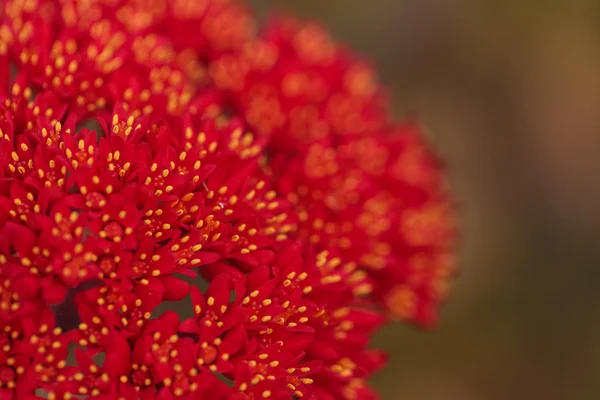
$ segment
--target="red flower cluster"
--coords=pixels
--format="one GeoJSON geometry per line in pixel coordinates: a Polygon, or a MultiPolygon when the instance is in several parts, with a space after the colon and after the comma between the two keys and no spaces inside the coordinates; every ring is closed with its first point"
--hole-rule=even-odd
{"type": "Polygon", "coordinates": [[[391,126],[383,95],[368,66],[339,48],[319,27],[281,19],[259,36],[254,31],[254,19],[241,4],[226,0],[6,0],[0,8],[0,399],[161,399],[367,399],[375,397],[364,380],[385,362],[383,354],[369,348],[369,337],[386,320],[379,304],[393,316],[428,325],[435,320],[437,305],[445,298],[447,281],[454,270],[453,247],[455,224],[439,165],[414,126],[391,126]],[[181,313],[163,310],[168,302],[180,302],[181,313]]]}
{"type": "Polygon", "coordinates": [[[212,61],[210,69],[216,85],[229,93],[229,100],[240,111],[254,131],[270,138],[267,146],[268,166],[278,191],[292,202],[299,219],[298,237],[322,251],[336,249],[342,253],[342,262],[352,264],[352,272],[344,279],[357,296],[370,295],[371,299],[383,304],[393,317],[416,322],[428,327],[436,323],[438,305],[447,295],[447,281],[455,272],[454,243],[456,232],[454,212],[440,170],[440,164],[428,149],[415,124],[393,125],[388,117],[382,89],[378,85],[368,64],[339,48],[321,28],[313,24],[300,24],[292,20],[278,19],[268,26],[264,35],[233,54],[225,54],[212,61]]]}

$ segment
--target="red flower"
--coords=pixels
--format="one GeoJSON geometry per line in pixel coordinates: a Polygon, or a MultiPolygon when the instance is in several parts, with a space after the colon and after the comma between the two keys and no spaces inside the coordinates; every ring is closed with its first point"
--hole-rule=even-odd
{"type": "Polygon", "coordinates": [[[64,335],[59,327],[55,327],[54,317],[49,309],[40,312],[34,312],[27,316],[15,318],[10,322],[3,324],[3,330],[0,339],[3,343],[2,350],[0,357],[3,384],[0,389],[4,391],[3,396],[10,396],[10,392],[14,391],[18,396],[25,396],[37,388],[46,388],[51,387],[57,382],[64,381],[70,372],[70,368],[65,364],[69,346],[73,336],[69,333],[64,335]]]}
{"type": "Polygon", "coordinates": [[[314,243],[316,248],[328,252],[337,249],[340,255],[330,266],[331,274],[346,272],[341,276],[358,296],[369,295],[383,304],[393,316],[427,325],[435,323],[438,304],[446,299],[448,281],[455,272],[455,261],[452,254],[457,229],[452,205],[440,176],[434,172],[437,164],[412,132],[402,131],[399,135],[377,140],[370,138],[354,139],[343,145],[335,146],[312,145],[296,159],[283,154],[273,156],[272,166],[279,191],[288,194],[299,215],[299,237],[314,243]],[[286,175],[274,172],[286,170],[286,175]]]}
{"type": "Polygon", "coordinates": [[[318,250],[340,252],[342,256],[336,270],[347,268],[343,280],[353,288],[357,296],[368,296],[385,307],[391,316],[429,326],[436,322],[438,305],[446,298],[448,282],[456,270],[453,256],[456,227],[453,205],[443,180],[441,167],[414,124],[394,126],[388,117],[382,90],[368,64],[351,55],[335,43],[323,29],[314,24],[302,24],[290,19],[279,19],[268,26],[264,35],[237,52],[221,56],[212,62],[211,69],[215,85],[229,92],[229,102],[244,115],[249,125],[258,133],[267,137],[269,160],[266,168],[273,176],[276,190],[292,202],[299,219],[298,238],[312,242],[318,250]]]}
{"type": "Polygon", "coordinates": [[[284,19],[271,25],[261,37],[255,33],[255,22],[246,8],[232,1],[8,0],[0,7],[0,399],[35,399],[41,388],[50,400],[82,396],[91,399],[206,399],[224,400],[274,398],[370,399],[376,396],[364,383],[386,360],[382,354],[369,348],[370,337],[386,320],[374,305],[383,305],[392,315],[427,324],[435,320],[436,305],[445,298],[447,280],[453,272],[454,218],[438,163],[413,127],[391,127],[380,90],[368,65],[340,49],[321,28],[284,19]],[[163,309],[170,301],[185,304],[180,315],[163,309]]]}

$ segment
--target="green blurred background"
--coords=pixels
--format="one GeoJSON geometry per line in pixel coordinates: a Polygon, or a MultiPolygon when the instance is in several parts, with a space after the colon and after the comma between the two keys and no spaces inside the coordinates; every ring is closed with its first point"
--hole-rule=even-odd
{"type": "Polygon", "coordinates": [[[600,119],[600,2],[580,0],[547,1],[525,0],[253,0],[259,11],[283,9],[326,24],[335,37],[374,59],[382,81],[391,88],[398,118],[407,112],[418,111],[427,128],[427,135],[450,166],[451,180],[462,209],[464,223],[462,245],[462,271],[437,331],[425,333],[406,326],[389,326],[376,339],[377,346],[391,350],[390,366],[372,380],[385,400],[483,400],[508,399],[583,400],[600,398],[600,119]]]}

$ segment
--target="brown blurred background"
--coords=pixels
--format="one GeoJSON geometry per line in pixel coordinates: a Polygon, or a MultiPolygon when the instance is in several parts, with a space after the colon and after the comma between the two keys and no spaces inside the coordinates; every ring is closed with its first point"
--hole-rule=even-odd
{"type": "Polygon", "coordinates": [[[483,400],[508,399],[583,400],[600,398],[600,6],[599,0],[253,0],[259,11],[283,9],[323,22],[337,38],[374,59],[382,81],[391,87],[398,118],[407,112],[418,111],[427,127],[427,135],[451,167],[451,180],[463,211],[462,274],[456,282],[454,296],[444,311],[440,329],[428,334],[405,326],[388,327],[376,340],[376,345],[391,350],[390,366],[372,380],[385,400],[483,400]]]}

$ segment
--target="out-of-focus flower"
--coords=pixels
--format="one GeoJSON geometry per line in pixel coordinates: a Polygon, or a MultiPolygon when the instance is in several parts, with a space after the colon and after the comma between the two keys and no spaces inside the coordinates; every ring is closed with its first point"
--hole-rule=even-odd
{"type": "Polygon", "coordinates": [[[230,93],[229,100],[257,133],[268,137],[265,166],[272,173],[277,190],[293,203],[299,222],[298,237],[313,244],[316,249],[327,252],[336,249],[342,256],[326,268],[346,271],[344,279],[357,296],[366,296],[384,306],[392,317],[415,322],[423,326],[435,325],[440,304],[447,297],[449,280],[455,274],[454,242],[456,235],[456,223],[453,204],[446,187],[442,167],[422,136],[417,123],[394,124],[387,114],[384,92],[367,62],[357,58],[335,43],[323,29],[313,23],[303,24],[288,18],[278,18],[269,25],[262,36],[235,53],[222,55],[212,62],[210,70],[216,85],[230,93]]]}
{"type": "Polygon", "coordinates": [[[245,399],[274,398],[366,399],[376,397],[364,381],[385,362],[383,354],[369,348],[369,339],[386,318],[375,306],[382,305],[394,316],[430,324],[455,264],[451,254],[455,223],[438,165],[414,127],[391,127],[384,108],[383,96],[368,66],[345,53],[318,27],[282,20],[257,37],[252,16],[237,2],[222,0],[123,1],[119,0],[6,0],[0,10],[0,399],[21,399],[46,398],[135,399],[245,399]],[[187,318],[170,311],[158,315],[159,304],[186,300],[187,318]],[[210,284],[204,293],[197,285],[197,276],[210,284]]]}

